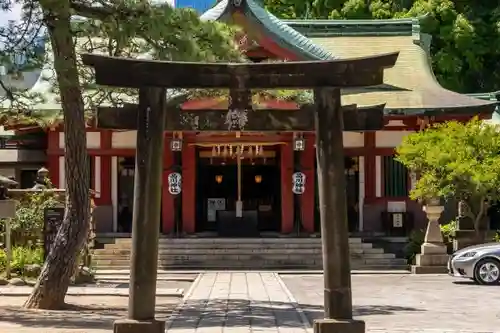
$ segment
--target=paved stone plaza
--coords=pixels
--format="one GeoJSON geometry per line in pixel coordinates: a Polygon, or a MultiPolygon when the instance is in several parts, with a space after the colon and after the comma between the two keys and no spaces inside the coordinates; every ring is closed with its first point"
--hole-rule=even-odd
{"type": "Polygon", "coordinates": [[[190,294],[186,295],[186,300],[180,312],[174,316],[172,321],[167,327],[167,332],[174,333],[217,333],[222,332],[227,333],[260,332],[307,333],[307,328],[305,320],[295,308],[293,303],[287,292],[286,288],[277,274],[269,272],[261,273],[231,273],[205,273],[195,282],[190,294]]]}
{"type": "MultiPolygon", "coordinates": [[[[322,317],[322,275],[281,275],[270,273],[245,273],[206,273],[201,276],[187,296],[183,309],[175,315],[168,329],[169,333],[271,332],[288,333],[311,332],[310,321],[322,317]]],[[[453,279],[446,276],[424,276],[377,274],[379,275],[353,275],[354,305],[356,317],[365,320],[368,333],[443,333],[500,332],[500,289],[493,287],[484,287],[471,284],[467,281],[453,284],[453,279]]]]}
{"type": "MultiPolygon", "coordinates": [[[[353,303],[356,317],[366,321],[368,332],[388,332],[392,333],[403,332],[455,333],[470,332],[500,332],[500,287],[488,287],[475,285],[466,280],[455,279],[447,276],[405,275],[387,275],[353,275],[353,303]]],[[[282,279],[310,320],[321,317],[323,298],[322,285],[323,281],[321,275],[281,275],[282,279]]]]}
{"type": "MultiPolygon", "coordinates": [[[[208,272],[200,275],[190,287],[190,281],[165,284],[164,286],[184,289],[184,302],[175,310],[180,297],[157,297],[157,317],[167,321],[167,333],[312,333],[311,321],[322,316],[322,275],[279,274],[271,272],[208,272]]],[[[353,274],[354,309],[356,317],[366,321],[367,333],[500,333],[500,287],[485,287],[472,284],[465,280],[455,280],[446,276],[418,276],[395,274],[353,274]]],[[[84,292],[81,296],[67,296],[67,302],[78,306],[70,311],[41,311],[25,310],[20,308],[26,297],[5,293],[0,298],[0,332],[39,333],[100,333],[111,332],[113,320],[126,317],[127,297],[113,295],[103,296],[96,292],[84,292]]]]}

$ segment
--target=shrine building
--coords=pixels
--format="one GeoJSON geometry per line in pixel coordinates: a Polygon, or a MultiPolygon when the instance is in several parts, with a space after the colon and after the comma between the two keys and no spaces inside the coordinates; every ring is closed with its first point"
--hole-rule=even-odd
{"type": "MultiPolygon", "coordinates": [[[[349,230],[354,233],[383,233],[391,235],[407,235],[412,228],[424,226],[426,220],[419,204],[409,199],[408,194],[416,179],[394,158],[395,148],[407,134],[421,130],[430,124],[454,119],[466,121],[477,115],[489,119],[495,107],[495,102],[449,91],[440,86],[432,72],[429,57],[431,37],[420,32],[418,19],[378,20],[280,20],[265,10],[257,0],[222,0],[202,15],[202,19],[222,21],[241,26],[243,33],[238,36],[240,46],[248,58],[255,62],[275,60],[305,61],[360,57],[400,52],[395,66],[384,71],[385,85],[365,88],[343,90],[342,105],[371,106],[385,104],[384,126],[381,130],[363,132],[349,131],[343,133],[349,230]]],[[[214,131],[196,129],[203,126],[201,112],[228,108],[228,98],[211,96],[186,99],[176,97],[168,102],[182,112],[199,112],[201,117],[181,131],[166,131],[165,137],[161,227],[162,233],[257,237],[264,235],[292,234],[299,231],[304,234],[319,233],[319,218],[316,171],[314,129],[304,125],[304,130],[255,132],[221,130],[224,119],[214,131]],[[246,217],[244,225],[236,225],[229,229],[227,221],[238,209],[246,217]]],[[[136,131],[104,129],[89,124],[87,135],[88,152],[91,158],[91,186],[97,193],[95,198],[97,231],[101,233],[129,233],[131,228],[136,136],[136,131]]],[[[65,188],[64,153],[64,130],[56,123],[45,130],[47,141],[45,166],[49,169],[54,187],[65,188]]],[[[300,110],[300,101],[261,96],[254,100],[254,109],[300,110]]],[[[40,132],[40,127],[34,125],[10,126],[18,134],[40,132]]],[[[49,89],[38,80],[30,90],[47,94],[49,89]]],[[[58,107],[53,97],[42,108],[53,109],[58,107]]]]}

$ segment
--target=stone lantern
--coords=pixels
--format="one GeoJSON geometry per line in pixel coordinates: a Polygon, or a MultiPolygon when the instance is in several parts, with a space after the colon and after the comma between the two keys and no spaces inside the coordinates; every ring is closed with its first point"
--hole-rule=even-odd
{"type": "Polygon", "coordinates": [[[44,167],[41,167],[37,172],[35,183],[32,189],[36,190],[40,190],[47,189],[47,180],[49,177],[49,170],[44,167]]]}
{"type": "Polygon", "coordinates": [[[427,225],[424,241],[421,247],[421,252],[416,257],[416,265],[412,266],[412,273],[417,274],[433,274],[446,273],[448,260],[447,248],[443,241],[442,233],[440,229],[439,220],[444,208],[439,199],[434,198],[427,201],[423,207],[429,221],[427,225]]]}

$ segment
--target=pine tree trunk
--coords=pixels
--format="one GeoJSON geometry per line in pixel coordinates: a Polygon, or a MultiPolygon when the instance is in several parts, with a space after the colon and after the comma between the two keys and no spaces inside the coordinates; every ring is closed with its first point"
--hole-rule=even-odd
{"type": "Polygon", "coordinates": [[[89,222],[89,167],[86,145],[86,138],[84,108],[79,84],[74,42],[70,26],[70,9],[68,0],[46,0],[40,2],[43,9],[45,23],[49,31],[54,58],[54,65],[60,90],[62,107],[64,114],[65,145],[66,209],[63,222],[32,293],[24,305],[29,308],[52,309],[61,308],[64,304],[64,300],[78,255],[88,234],[89,222]]]}

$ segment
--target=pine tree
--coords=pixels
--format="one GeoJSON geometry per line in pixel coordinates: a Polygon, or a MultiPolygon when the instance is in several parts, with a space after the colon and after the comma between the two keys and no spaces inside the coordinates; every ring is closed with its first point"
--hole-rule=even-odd
{"type": "Polygon", "coordinates": [[[80,65],[79,53],[94,52],[115,56],[130,57],[147,57],[153,59],[196,61],[241,60],[241,56],[233,40],[235,30],[220,23],[200,21],[196,13],[187,9],[174,9],[166,5],[151,5],[148,1],[136,0],[107,1],[103,0],[19,0],[14,3],[9,0],[0,0],[0,5],[5,12],[21,6],[22,17],[19,21],[11,22],[0,30],[2,45],[0,60],[9,73],[0,82],[5,92],[2,116],[22,122],[54,123],[62,118],[65,135],[66,208],[63,222],[32,293],[24,305],[29,308],[57,309],[62,307],[79,252],[85,242],[89,224],[89,166],[86,145],[86,119],[97,104],[132,102],[136,99],[136,91],[103,89],[95,86],[91,70],[80,65]],[[50,65],[41,73],[51,84],[53,90],[45,92],[28,91],[9,85],[9,78],[18,77],[28,70],[39,68],[43,64],[50,65]],[[55,96],[59,102],[62,112],[45,111],[41,106],[55,96]],[[46,53],[40,52],[39,38],[45,36],[49,45],[46,53]]]}

